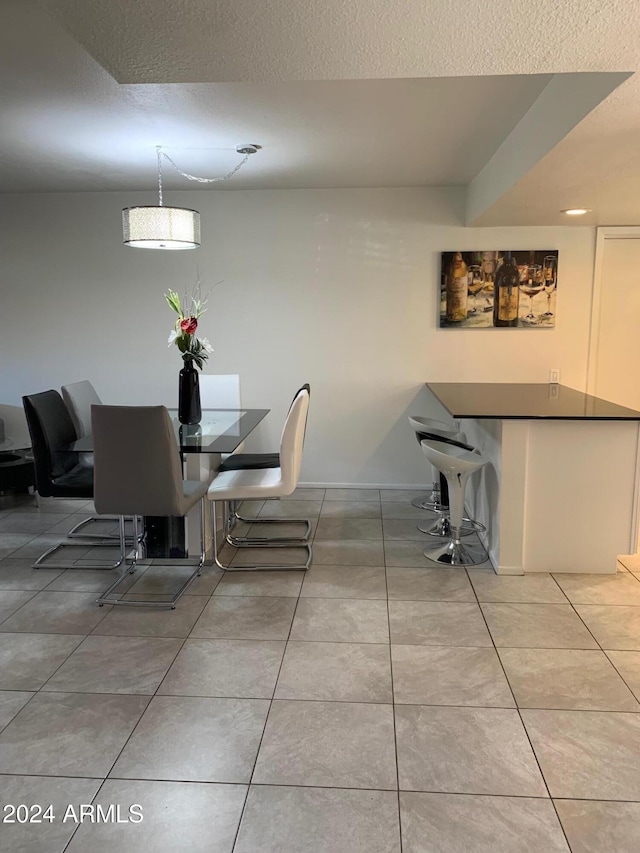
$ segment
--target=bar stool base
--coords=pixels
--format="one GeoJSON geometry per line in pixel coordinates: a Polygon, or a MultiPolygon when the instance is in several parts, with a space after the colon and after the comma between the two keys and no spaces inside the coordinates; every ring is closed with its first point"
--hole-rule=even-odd
{"type": "Polygon", "coordinates": [[[412,499],[411,504],[413,506],[420,509],[431,509],[435,504],[433,494],[433,490],[428,491],[430,492],[412,499]]]}
{"type": "MultiPolygon", "coordinates": [[[[434,537],[441,537],[451,538],[451,528],[449,516],[444,515],[434,522],[430,524],[418,524],[417,530],[434,537]]],[[[464,516],[460,532],[460,536],[468,536],[477,532],[486,532],[486,527],[479,522],[464,516]]]]}
{"type": "Polygon", "coordinates": [[[455,566],[467,566],[479,564],[488,560],[488,555],[486,551],[480,543],[455,543],[452,539],[445,544],[432,548],[428,548],[422,553],[430,560],[439,564],[455,566]]]}

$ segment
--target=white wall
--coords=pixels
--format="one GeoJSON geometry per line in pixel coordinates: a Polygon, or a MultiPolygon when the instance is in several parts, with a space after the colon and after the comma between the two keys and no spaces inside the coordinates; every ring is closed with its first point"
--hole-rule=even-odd
{"type": "Polygon", "coordinates": [[[193,252],[154,252],[124,247],[121,236],[121,207],[156,202],[150,193],[97,193],[0,196],[0,402],[19,403],[21,395],[89,377],[105,402],[176,405],[179,353],[165,344],[173,318],[162,297],[168,287],[181,291],[195,281],[197,265],[206,282],[224,281],[214,292],[200,328],[216,347],[207,371],[242,374],[243,405],[273,409],[248,448],[276,449],[283,417],[294,389],[307,380],[313,388],[302,481],[324,483],[410,485],[428,481],[426,466],[405,418],[409,412],[428,413],[424,381],[547,381],[550,367],[560,367],[562,383],[583,389],[585,383],[595,230],[585,227],[464,229],[462,189],[423,189],[171,192],[166,203],[198,208],[202,216],[202,248],[193,252]],[[558,324],[555,330],[438,330],[439,256],[440,250],[497,248],[559,248],[558,324]]]}

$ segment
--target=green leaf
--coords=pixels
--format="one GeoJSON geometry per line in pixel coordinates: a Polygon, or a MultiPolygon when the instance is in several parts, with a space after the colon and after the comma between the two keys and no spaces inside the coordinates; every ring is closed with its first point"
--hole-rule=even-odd
{"type": "Polygon", "coordinates": [[[181,311],[180,299],[179,294],[169,288],[168,294],[165,294],[165,299],[170,308],[181,316],[182,310],[181,311]]]}

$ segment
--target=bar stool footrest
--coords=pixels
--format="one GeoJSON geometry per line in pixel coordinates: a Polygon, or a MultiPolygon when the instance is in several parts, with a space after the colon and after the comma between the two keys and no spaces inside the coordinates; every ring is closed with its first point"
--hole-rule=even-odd
{"type": "MultiPolygon", "coordinates": [[[[430,524],[419,524],[417,527],[418,530],[430,536],[442,538],[442,537],[451,538],[451,529],[450,520],[447,515],[442,517],[430,524]]],[[[477,533],[481,533],[486,532],[486,527],[478,521],[467,517],[463,517],[463,523],[460,529],[460,535],[464,537],[477,533]]]]}

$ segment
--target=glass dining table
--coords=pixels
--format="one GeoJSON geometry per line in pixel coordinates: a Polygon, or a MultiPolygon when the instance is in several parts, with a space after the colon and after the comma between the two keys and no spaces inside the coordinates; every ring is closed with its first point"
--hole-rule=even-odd
{"type": "MultiPolygon", "coordinates": [[[[179,423],[177,416],[177,409],[168,409],[180,450],[184,454],[224,454],[233,453],[270,411],[269,409],[203,409],[201,422],[196,425],[184,425],[179,423]]],[[[89,434],[76,440],[66,450],[78,452],[93,452],[93,437],[89,434]]],[[[133,440],[142,440],[142,436],[135,436],[133,440]]]]}
{"type": "MultiPolygon", "coordinates": [[[[182,425],[177,419],[177,409],[168,409],[180,451],[183,456],[184,479],[208,481],[219,467],[221,454],[232,454],[267,415],[270,409],[203,409],[201,422],[196,425],[182,425]]],[[[191,519],[189,514],[186,525],[182,517],[145,517],[145,557],[151,559],[180,559],[188,556],[190,551],[195,554],[199,551],[198,521],[196,516],[191,519]]],[[[89,434],[76,440],[66,450],[76,452],[93,452],[93,437],[89,434]]],[[[210,535],[206,535],[207,561],[212,559],[210,535]]],[[[132,436],[132,440],[142,442],[145,436],[132,436]]],[[[207,532],[211,528],[207,522],[207,532]]]]}

